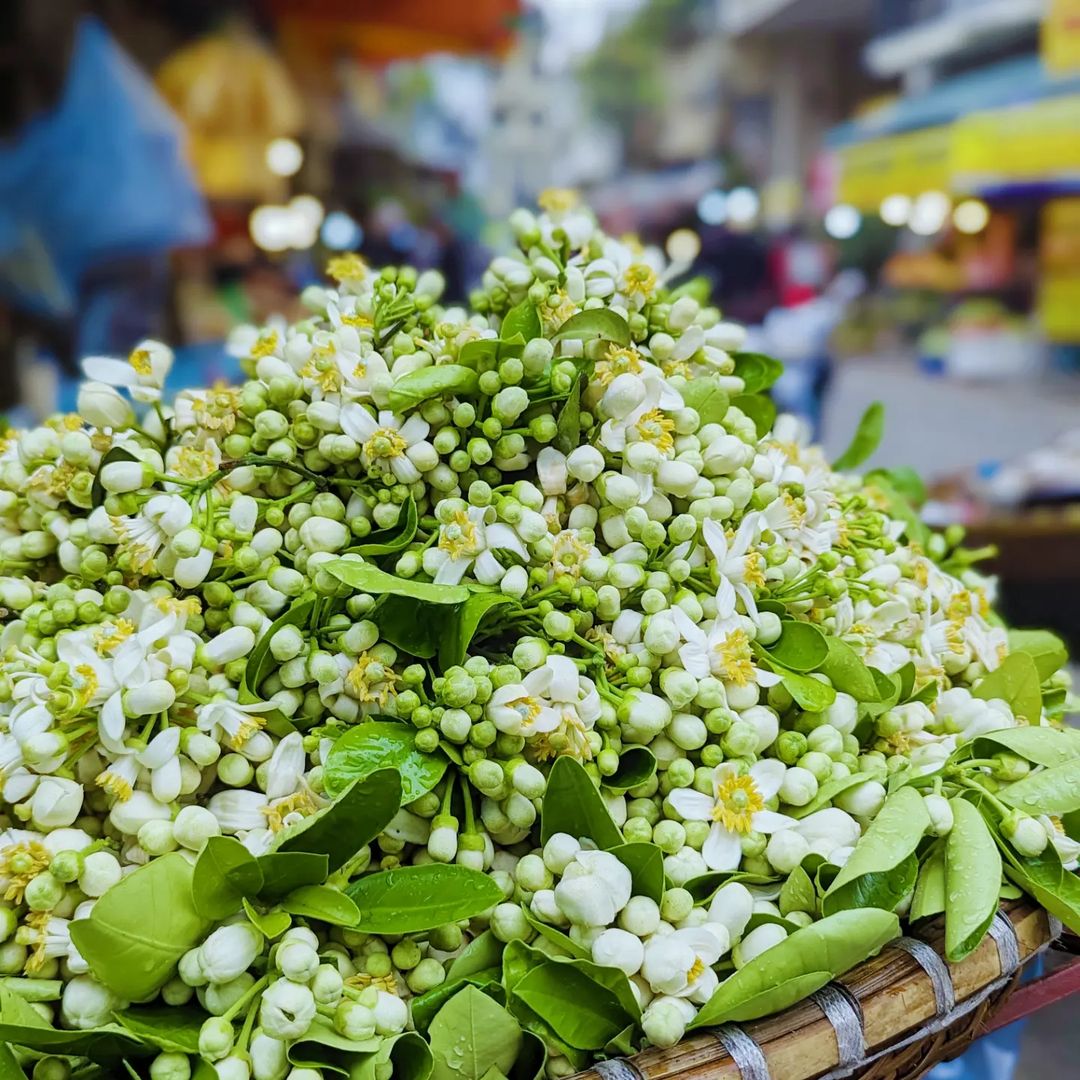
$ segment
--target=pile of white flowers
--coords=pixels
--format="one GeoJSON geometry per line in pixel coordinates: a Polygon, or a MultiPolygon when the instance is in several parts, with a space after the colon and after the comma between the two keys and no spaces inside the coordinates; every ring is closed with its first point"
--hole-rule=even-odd
{"type": "MultiPolygon", "coordinates": [[[[1060,762],[997,736],[1019,726],[1055,729],[1069,694],[1054,636],[1006,631],[958,530],[930,534],[911,510],[904,473],[853,474],[862,430],[838,472],[765,394],[780,365],[740,349],[745,336],[656,250],[606,236],[569,192],[549,192],[542,212],[511,215],[519,250],[493,260],[469,306],[443,306],[438,273],[370,268],[355,254],[330,261],[334,287],[307,289],[308,319],[237,330],[229,344],[248,377],[242,385],[162,394],[173,354],[148,340],[124,360],[88,358],[77,412],[7,436],[0,451],[0,1021],[18,1066],[38,1080],[130,1074],[161,1080],[313,1080],[320,1076],[426,1075],[444,1057],[438,1018],[467,987],[484,992],[506,1030],[507,1068],[533,1037],[549,1077],[567,1075],[596,1055],[676,1042],[727,979],[823,916],[861,839],[898,790],[916,789],[925,813],[915,868],[949,841],[958,799],[973,793],[1015,856],[1076,866],[1080,837],[1069,799],[1009,799],[1009,786],[1060,762]],[[152,873],[185,875],[183,947],[154,979],[121,974],[98,958],[98,935],[116,933],[117,904],[152,873]],[[558,958],[626,1011],[624,1030],[589,1034],[521,988],[558,958]],[[370,835],[337,859],[317,823],[386,767],[397,772],[400,796],[370,835]],[[446,913],[388,930],[366,902],[399,874],[445,866],[446,913]],[[320,859],[274,891],[285,854],[320,859]]],[[[915,879],[888,908],[909,910],[915,879]]],[[[169,921],[158,908],[142,912],[152,929],[169,921]]]]}

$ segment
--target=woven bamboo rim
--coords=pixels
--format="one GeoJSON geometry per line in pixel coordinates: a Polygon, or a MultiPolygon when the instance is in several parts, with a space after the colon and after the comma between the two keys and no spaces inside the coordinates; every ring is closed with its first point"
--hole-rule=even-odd
{"type": "MultiPolygon", "coordinates": [[[[911,953],[893,944],[837,980],[819,1000],[807,1000],[775,1016],[713,1031],[696,1032],[670,1049],[650,1048],[630,1058],[602,1062],[570,1080],[786,1080],[855,1077],[865,1080],[913,1080],[936,1064],[961,1052],[981,1031],[989,1016],[1004,1002],[1016,984],[1021,966],[1052,943],[1061,926],[1028,900],[1004,904],[991,934],[962,963],[936,965],[951,981],[953,1002],[942,1001],[942,988],[911,953]],[[825,1009],[840,1023],[835,1028],[825,1009]]],[[[943,952],[944,920],[937,919],[920,928],[914,951],[919,952],[918,940],[927,943],[940,958],[943,952]]]]}

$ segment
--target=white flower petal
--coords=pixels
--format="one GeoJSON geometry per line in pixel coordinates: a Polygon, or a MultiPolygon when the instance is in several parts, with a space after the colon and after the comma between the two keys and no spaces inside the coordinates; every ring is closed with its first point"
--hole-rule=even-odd
{"type": "Polygon", "coordinates": [[[668,797],[670,804],[685,820],[700,821],[707,821],[711,819],[715,803],[711,797],[695,790],[687,788],[678,788],[671,791],[668,797]]]}
{"type": "Polygon", "coordinates": [[[742,855],[740,839],[738,835],[726,829],[718,823],[714,823],[702,849],[702,855],[706,864],[713,870],[728,871],[737,869],[742,855]]]}

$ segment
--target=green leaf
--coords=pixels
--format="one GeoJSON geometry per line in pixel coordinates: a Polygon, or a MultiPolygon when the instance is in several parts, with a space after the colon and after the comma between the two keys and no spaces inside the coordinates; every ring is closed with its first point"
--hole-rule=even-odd
{"type": "Polygon", "coordinates": [[[535,338],[542,336],[542,327],[536,308],[527,298],[510,309],[504,318],[499,331],[502,338],[509,338],[519,333],[526,343],[535,338]]]}
{"type": "Polygon", "coordinates": [[[748,352],[736,352],[731,355],[734,362],[734,375],[744,380],[744,394],[758,394],[772,386],[783,373],[784,369],[783,363],[775,358],[762,353],[748,352]]]}
{"type": "Polygon", "coordinates": [[[360,928],[366,933],[389,934],[414,933],[475,916],[500,902],[503,897],[498,885],[486,874],[462,866],[432,863],[404,867],[364,876],[352,883],[346,891],[360,910],[360,928]]]}
{"type": "Polygon", "coordinates": [[[884,430],[885,407],[881,402],[875,401],[864,412],[848,447],[832,464],[832,468],[837,471],[847,471],[855,469],[872,455],[880,444],[884,430]]]}
{"type": "Polygon", "coordinates": [[[263,884],[262,871],[255,857],[234,837],[214,836],[209,838],[195,862],[192,880],[192,898],[195,909],[205,918],[214,921],[222,920],[239,911],[243,898],[257,896],[263,884]]]}
{"type": "Polygon", "coordinates": [[[586,962],[549,960],[527,972],[514,988],[513,999],[523,1003],[569,1045],[581,1050],[599,1050],[634,1018],[620,1003],[616,995],[589,976],[583,968],[586,962]]]}
{"type": "Polygon", "coordinates": [[[199,1031],[206,1017],[201,1008],[166,1006],[139,1006],[114,1014],[116,1021],[125,1029],[142,1042],[163,1051],[191,1054],[197,1054],[199,1031]]]}
{"type": "Polygon", "coordinates": [[[447,1001],[463,986],[467,984],[482,987],[500,983],[503,944],[488,930],[473,939],[449,965],[444,982],[430,990],[413,998],[411,1004],[411,1015],[417,1030],[424,1031],[443,1004],[447,1001]]]}
{"type": "Polygon", "coordinates": [[[466,585],[438,585],[401,578],[386,572],[370,563],[344,558],[327,562],[319,567],[356,591],[374,595],[387,594],[400,596],[435,604],[455,604],[462,603],[469,598],[470,592],[466,585]]]}
{"type": "Polygon", "coordinates": [[[363,721],[349,728],[336,740],[325,760],[323,771],[324,790],[331,797],[338,796],[353,780],[361,779],[380,769],[395,769],[400,777],[402,805],[410,803],[433,789],[445,773],[448,762],[444,755],[424,752],[416,748],[416,729],[400,723],[377,721],[363,721]]]}
{"type": "Polygon", "coordinates": [[[602,785],[615,794],[621,794],[648,781],[655,774],[656,768],[655,755],[645,746],[628,746],[620,754],[618,768],[614,774],[602,778],[602,785]]]}
{"type": "Polygon", "coordinates": [[[600,794],[582,765],[571,757],[561,756],[555,760],[550,772],[541,813],[541,831],[542,843],[546,843],[554,833],[564,832],[578,839],[588,837],[602,849],[612,848],[622,843],[623,839],[600,794]]]}
{"type": "Polygon", "coordinates": [[[914,505],[909,496],[909,491],[895,485],[897,470],[875,470],[863,476],[865,486],[877,490],[885,500],[889,516],[904,523],[907,538],[925,548],[931,535],[931,531],[921,519],[915,507],[918,501],[914,505]]]}
{"type": "Polygon", "coordinates": [[[1009,654],[998,667],[983,678],[971,693],[982,700],[1002,699],[1010,706],[1015,716],[1037,726],[1041,717],[1042,701],[1040,686],[1041,681],[1035,660],[1025,651],[1009,654]]]}
{"type": "Polygon", "coordinates": [[[766,648],[771,656],[787,669],[801,673],[813,672],[825,663],[829,655],[829,645],[823,632],[811,623],[788,618],[782,621],[780,636],[766,648]]]}
{"type": "Polygon", "coordinates": [[[692,896],[696,906],[705,903],[724,885],[733,882],[740,882],[746,885],[776,885],[779,877],[744,871],[711,871],[688,880],[683,886],[692,896]]]}
{"type": "Polygon", "coordinates": [[[710,1027],[726,1021],[742,1022],[780,1011],[797,1002],[876,953],[900,933],[899,919],[893,913],[871,908],[838,912],[799,930],[734,972],[724,980],[691,1023],[690,1028],[710,1027]]]}
{"type": "Polygon", "coordinates": [[[721,423],[730,405],[730,398],[727,392],[722,389],[715,378],[705,376],[690,380],[680,391],[685,407],[694,409],[698,414],[702,426],[712,423],[721,423]]]}
{"type": "Polygon", "coordinates": [[[836,700],[836,692],[833,687],[811,676],[779,669],[784,687],[800,707],[809,712],[822,712],[836,700]]]}
{"type": "Polygon", "coordinates": [[[1022,779],[1000,789],[999,798],[1009,805],[1032,814],[1065,815],[1080,809],[1080,758],[1075,758],[1062,764],[1032,772],[1022,779]]]}
{"type": "Polygon", "coordinates": [[[849,908],[870,907],[893,910],[914,884],[918,868],[914,854],[930,822],[922,797],[914,788],[904,787],[890,795],[857,844],[853,852],[822,899],[822,910],[826,915],[849,908]]]}
{"type": "Polygon", "coordinates": [[[1048,767],[1061,765],[1080,757],[1080,733],[1070,728],[1059,729],[1046,726],[1021,726],[984,733],[978,736],[963,750],[970,750],[971,756],[986,757],[1004,750],[1015,754],[1031,762],[1048,767]]]}
{"type": "Polygon", "coordinates": [[[382,1080],[386,1077],[391,1077],[395,1080],[429,1080],[433,1064],[430,1050],[426,1041],[415,1032],[407,1031],[395,1036],[383,1039],[377,1051],[367,1055],[349,1073],[350,1080],[382,1080]]]}
{"type": "Polygon", "coordinates": [[[563,453],[568,454],[579,445],[581,432],[580,418],[581,412],[581,397],[584,381],[584,377],[578,376],[575,380],[570,392],[560,412],[556,428],[555,447],[563,453]]]}
{"type": "Polygon", "coordinates": [[[646,842],[632,842],[614,846],[610,850],[631,872],[634,894],[647,896],[659,904],[663,896],[665,880],[664,875],[663,852],[656,845],[646,842]]]}
{"type": "Polygon", "coordinates": [[[954,816],[954,824],[946,839],[946,952],[946,959],[955,964],[971,953],[980,943],[999,907],[998,894],[1002,876],[1002,862],[990,830],[975,806],[963,798],[951,798],[950,802],[954,816]]]}
{"type": "Polygon", "coordinates": [[[375,838],[393,818],[400,807],[402,792],[400,778],[394,769],[384,768],[352,782],[331,805],[307,817],[297,825],[278,834],[274,850],[281,853],[298,852],[327,855],[329,873],[336,871],[361,848],[375,838]]]}
{"type": "Polygon", "coordinates": [[[0,987],[0,1046],[11,1044],[47,1054],[86,1056],[112,1061],[144,1052],[138,1039],[118,1024],[110,1024],[91,1030],[62,1030],[52,1027],[20,996],[0,987]]]}
{"type": "Polygon", "coordinates": [[[475,938],[454,958],[447,970],[447,978],[452,978],[470,975],[482,970],[501,963],[504,946],[488,929],[475,938]]]}
{"type": "Polygon", "coordinates": [[[291,924],[291,917],[285,912],[278,909],[272,909],[264,913],[257,910],[246,898],[243,902],[243,908],[248,919],[268,940],[273,940],[285,932],[291,924]]]}
{"type": "Polygon", "coordinates": [[[280,901],[280,908],[287,913],[347,928],[356,928],[359,921],[359,911],[351,898],[337,888],[325,885],[305,885],[291,892],[280,901]]]}
{"type": "Polygon", "coordinates": [[[497,338],[478,338],[467,342],[461,348],[458,355],[458,363],[471,369],[478,370],[482,367],[486,369],[491,369],[496,365],[501,341],[497,338]]]}
{"type": "Polygon", "coordinates": [[[878,687],[870,669],[850,645],[837,637],[826,637],[828,654],[825,660],[820,666],[819,670],[828,677],[836,690],[848,694],[860,702],[873,702],[879,700],[878,687]]]}
{"type": "Polygon", "coordinates": [[[558,951],[555,955],[562,954],[569,958],[587,960],[591,957],[590,951],[576,942],[565,932],[544,922],[536,917],[526,905],[522,903],[521,907],[524,916],[529,925],[543,938],[544,942],[536,941],[534,947],[542,950],[545,942],[558,951]]]}
{"type": "Polygon", "coordinates": [[[777,411],[776,406],[770,398],[762,394],[741,394],[732,399],[731,406],[736,407],[754,423],[758,437],[762,438],[771,431],[776,418],[777,411]]]}
{"type": "Polygon", "coordinates": [[[373,532],[357,545],[349,548],[348,552],[368,556],[388,554],[400,551],[407,547],[415,537],[418,526],[418,515],[415,499],[410,494],[402,505],[397,522],[391,527],[373,532]]]}
{"type": "MultiPolygon", "coordinates": [[[[317,598],[314,593],[305,593],[296,599],[260,636],[248,657],[238,696],[241,704],[250,704],[264,700],[260,693],[261,684],[277,663],[268,649],[270,642],[277,631],[286,626],[309,627],[317,598]]],[[[265,718],[269,730],[280,737],[296,729],[279,709],[260,714],[265,718]]]]}
{"type": "Polygon", "coordinates": [[[362,1040],[351,1039],[338,1033],[329,1019],[317,1015],[314,1021],[302,1038],[291,1043],[287,1052],[287,1060],[296,1067],[317,1069],[345,1077],[352,1077],[355,1069],[381,1048],[384,1040],[377,1036],[362,1040]]]}
{"type": "Polygon", "coordinates": [[[88,918],[75,920],[70,925],[71,939],[97,979],[124,1000],[135,1001],[150,997],[171,977],[181,956],[201,941],[213,923],[198,913],[191,899],[193,868],[181,854],[174,853],[161,856],[122,879],[97,900],[88,918]]]}
{"type": "Polygon", "coordinates": [[[1013,629],[1008,631],[1008,644],[1010,653],[1023,652],[1033,658],[1041,681],[1047,680],[1068,661],[1068,651],[1063,641],[1055,634],[1047,630],[1013,629]]]}
{"type": "Polygon", "coordinates": [[[505,1076],[511,1069],[518,1055],[522,1040],[521,1026],[509,1013],[484,993],[472,986],[466,986],[445,1004],[430,1024],[428,1038],[434,1062],[432,1080],[481,1080],[493,1067],[505,1076]]]}
{"type": "Polygon", "coordinates": [[[11,1047],[8,1043],[0,1043],[0,1080],[27,1080],[25,1073],[19,1064],[11,1047]]]}
{"type": "Polygon", "coordinates": [[[607,308],[596,308],[580,312],[568,318],[550,338],[554,342],[570,339],[585,341],[600,340],[609,341],[621,346],[628,346],[632,340],[629,325],[623,317],[607,308]]]}
{"type": "Polygon", "coordinates": [[[458,665],[463,662],[471,642],[486,615],[493,609],[500,606],[517,603],[516,599],[498,591],[472,592],[465,601],[455,611],[442,633],[439,648],[439,664],[444,669],[458,665]]]}
{"type": "Polygon", "coordinates": [[[99,463],[91,486],[91,505],[95,509],[103,505],[107,493],[100,479],[102,471],[106,465],[118,462],[134,462],[142,460],[122,446],[114,446],[105,453],[99,463]]]}
{"type": "Polygon", "coordinates": [[[445,364],[429,366],[408,372],[394,383],[387,396],[388,407],[395,413],[401,413],[413,409],[434,397],[467,395],[475,391],[479,378],[475,370],[463,365],[445,364]]]}
{"type": "Polygon", "coordinates": [[[398,595],[384,594],[380,599],[371,617],[378,626],[381,638],[401,650],[421,659],[432,659],[437,655],[440,643],[454,620],[459,605],[431,605],[426,602],[398,595]]]}
{"type": "Polygon", "coordinates": [[[1021,858],[1002,837],[995,833],[995,838],[1004,860],[1004,869],[1007,876],[1049,912],[1057,917],[1075,934],[1080,932],[1080,878],[1073,872],[1065,871],[1056,852],[1049,848],[1036,858],[1021,858]]]}
{"type": "Polygon", "coordinates": [[[916,921],[942,913],[946,908],[946,859],[944,843],[938,842],[931,847],[921,866],[909,914],[909,920],[916,921]]]}
{"type": "Polygon", "coordinates": [[[807,872],[802,866],[797,866],[789,875],[781,889],[778,904],[781,915],[786,916],[793,912],[798,911],[814,914],[817,908],[817,895],[814,883],[807,872]]]}
{"type": "Polygon", "coordinates": [[[303,851],[284,851],[280,852],[269,852],[256,858],[263,876],[263,884],[259,895],[261,900],[273,902],[304,885],[322,883],[329,874],[327,854],[323,853],[311,853],[303,851]]]}

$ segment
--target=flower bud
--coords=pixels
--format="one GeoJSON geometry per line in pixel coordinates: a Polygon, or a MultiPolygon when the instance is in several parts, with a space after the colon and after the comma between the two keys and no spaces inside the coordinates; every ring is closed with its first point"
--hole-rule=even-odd
{"type": "Polygon", "coordinates": [[[334,1028],[341,1035],[352,1040],[361,1041],[372,1038],[376,1031],[376,1019],[373,1009],[354,1000],[343,1000],[337,1007],[334,1016],[334,1028]]]}
{"type": "Polygon", "coordinates": [[[162,1052],[151,1063],[149,1068],[150,1080],[190,1080],[191,1070],[187,1054],[176,1052],[162,1052]]]}
{"type": "Polygon", "coordinates": [[[43,830],[72,825],[81,813],[83,798],[83,786],[75,781],[50,775],[41,777],[30,802],[31,819],[36,827],[43,830]]]}
{"type": "Polygon", "coordinates": [[[799,866],[810,850],[810,845],[802,836],[793,829],[783,829],[771,835],[766,848],[765,857],[780,874],[787,874],[799,866]]]}
{"type": "Polygon", "coordinates": [[[709,907],[709,921],[725,926],[732,942],[740,938],[753,912],[754,897],[746,886],[738,882],[730,882],[719,889],[713,897],[709,907]]]}
{"type": "Polygon", "coordinates": [[[554,874],[562,874],[581,849],[581,845],[578,840],[566,833],[554,833],[543,847],[543,860],[548,869],[554,874]]]}
{"type": "Polygon", "coordinates": [[[394,1035],[403,1030],[408,1021],[408,1009],[406,1003],[395,995],[380,990],[374,1009],[377,1033],[384,1036],[394,1035]]]}
{"type": "Polygon", "coordinates": [[[311,983],[311,989],[318,1004],[334,1004],[339,1001],[342,995],[344,983],[343,977],[336,966],[324,963],[317,968],[311,983]]]}
{"type": "Polygon", "coordinates": [[[216,816],[206,807],[193,805],[184,807],[180,810],[172,824],[173,836],[178,843],[192,851],[200,851],[210,837],[220,835],[221,829],[216,816]]]}
{"type": "Polygon", "coordinates": [[[113,854],[107,851],[94,851],[83,858],[81,871],[78,878],[79,889],[87,896],[93,898],[103,895],[107,890],[120,881],[122,875],[120,863],[113,854]]]}
{"type": "Polygon", "coordinates": [[[338,552],[347,545],[350,535],[348,527],[344,523],[325,517],[311,516],[299,528],[300,541],[311,552],[338,552]]]}
{"type": "Polygon", "coordinates": [[[102,486],[108,493],[119,494],[139,490],[148,480],[144,464],[140,461],[115,461],[107,464],[100,470],[99,477],[102,486]]]}
{"type": "Polygon", "coordinates": [[[252,629],[245,626],[237,625],[219,634],[201,646],[200,657],[205,666],[215,668],[246,656],[250,653],[255,644],[256,636],[252,629]]]}
{"type": "Polygon", "coordinates": [[[663,995],[654,999],[643,1012],[641,1023],[646,1036],[653,1045],[663,1048],[673,1047],[683,1038],[687,1025],[695,1014],[694,1006],[684,999],[663,995]]]}
{"type": "Polygon", "coordinates": [[[528,940],[532,935],[532,930],[522,910],[516,903],[503,903],[496,906],[492,915],[490,926],[493,935],[499,940],[507,943],[514,940],[528,940]]]}
{"type": "Polygon", "coordinates": [[[200,946],[199,956],[202,970],[207,979],[213,983],[224,983],[236,978],[248,969],[263,949],[263,937],[250,923],[238,923],[219,927],[200,946]]]}
{"type": "Polygon", "coordinates": [[[834,799],[834,805],[856,817],[872,817],[878,813],[884,803],[887,793],[885,786],[876,781],[865,781],[837,795],[834,799]]]}
{"type": "Polygon", "coordinates": [[[265,1032],[275,1038],[290,1040],[302,1037],[307,1031],[316,1014],[316,1001],[310,989],[287,979],[280,979],[270,985],[263,993],[260,1004],[259,1022],[265,1032]]]}
{"type": "Polygon", "coordinates": [[[66,1026],[81,1030],[86,1030],[100,1027],[112,1021],[114,1011],[123,1006],[119,1000],[104,986],[89,975],[79,975],[67,982],[64,987],[61,1002],[61,1016],[66,1026]]]}
{"type": "Polygon", "coordinates": [[[1042,854],[1049,842],[1045,829],[1037,820],[1022,812],[1014,810],[1003,818],[1000,826],[1002,833],[1019,854],[1029,858],[1035,858],[1042,854]]]}
{"type": "Polygon", "coordinates": [[[276,955],[276,963],[278,968],[285,977],[295,982],[305,983],[312,979],[319,968],[320,963],[319,956],[315,949],[301,941],[293,940],[282,944],[278,949],[276,955]]]}
{"type": "Polygon", "coordinates": [[[787,938],[788,932],[778,924],[766,923],[757,927],[736,944],[731,955],[737,970],[766,951],[787,938]]]}
{"type": "Polygon", "coordinates": [[[951,831],[954,820],[953,811],[948,799],[943,796],[931,793],[924,796],[924,806],[930,819],[930,833],[935,836],[945,836],[951,831]]]}
{"type": "Polygon", "coordinates": [[[623,929],[610,928],[603,931],[592,944],[592,957],[595,963],[621,970],[628,976],[636,974],[641,968],[644,955],[644,947],[642,941],[633,934],[623,929]]]}
{"type": "Polygon", "coordinates": [[[249,1052],[254,1080],[284,1080],[289,1071],[289,1063],[287,1057],[287,1044],[283,1041],[272,1037],[260,1030],[256,1030],[249,1045],[249,1052]]]}
{"type": "Polygon", "coordinates": [[[228,1055],[232,1049],[235,1036],[234,1030],[230,1022],[221,1017],[209,1017],[201,1026],[198,1039],[199,1054],[210,1061],[215,1061],[228,1055]]]}
{"type": "Polygon", "coordinates": [[[168,710],[176,700],[176,689],[167,679],[153,679],[143,685],[126,690],[123,695],[124,712],[130,717],[137,718],[168,710]]]}

